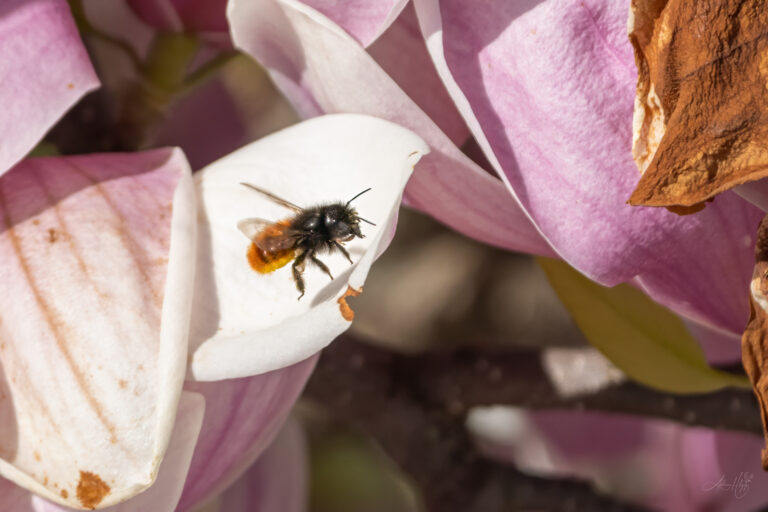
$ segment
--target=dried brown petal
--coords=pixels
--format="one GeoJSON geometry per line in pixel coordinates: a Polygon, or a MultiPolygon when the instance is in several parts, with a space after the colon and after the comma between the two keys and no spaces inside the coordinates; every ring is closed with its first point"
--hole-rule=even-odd
{"type": "MultiPolygon", "coordinates": [[[[750,318],[742,338],[742,354],[743,364],[752,384],[760,406],[765,438],[768,444],[768,215],[761,222],[758,232],[758,238],[756,246],[756,263],[750,289],[750,318]]],[[[762,453],[762,462],[764,469],[768,470],[768,450],[764,449],[762,453]]]]}
{"type": "Polygon", "coordinates": [[[768,176],[768,12],[762,0],[632,0],[629,28],[638,70],[638,81],[634,123],[633,156],[643,175],[629,201],[633,205],[660,206],[693,206],[737,185],[768,176]]]}

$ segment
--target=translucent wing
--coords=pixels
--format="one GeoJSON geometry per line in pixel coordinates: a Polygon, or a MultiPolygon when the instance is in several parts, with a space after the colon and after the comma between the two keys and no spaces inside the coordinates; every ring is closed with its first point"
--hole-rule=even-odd
{"type": "Polygon", "coordinates": [[[237,224],[238,229],[251,241],[255,241],[258,235],[267,228],[273,225],[275,221],[270,221],[259,218],[247,218],[239,221],[237,224]]]}
{"type": "Polygon", "coordinates": [[[260,249],[268,253],[272,253],[294,249],[296,241],[295,233],[289,226],[289,221],[273,222],[258,218],[247,218],[238,222],[237,226],[240,231],[260,249]]]}
{"type": "Polygon", "coordinates": [[[260,193],[280,205],[290,209],[298,213],[302,212],[302,208],[274,194],[249,183],[242,183],[240,184],[255,191],[260,193]]]}

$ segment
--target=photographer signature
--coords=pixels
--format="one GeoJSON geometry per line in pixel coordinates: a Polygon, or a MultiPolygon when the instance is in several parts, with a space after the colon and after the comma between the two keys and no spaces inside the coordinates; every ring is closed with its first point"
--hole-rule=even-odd
{"type": "Polygon", "coordinates": [[[749,472],[741,472],[730,482],[726,481],[726,475],[722,475],[720,479],[712,486],[703,489],[704,491],[721,490],[732,491],[735,498],[740,499],[746,495],[749,489],[750,484],[754,477],[754,474],[749,472]]]}

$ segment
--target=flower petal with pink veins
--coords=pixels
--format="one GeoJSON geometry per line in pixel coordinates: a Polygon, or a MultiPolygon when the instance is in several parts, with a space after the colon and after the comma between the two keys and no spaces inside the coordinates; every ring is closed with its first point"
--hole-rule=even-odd
{"type": "MultiPolygon", "coordinates": [[[[108,512],[135,512],[140,511],[163,512],[172,512],[176,510],[190,465],[193,451],[201,426],[206,405],[204,398],[199,394],[183,391],[181,397],[175,423],[168,448],[159,469],[156,480],[150,488],[128,501],[103,509],[108,512]]],[[[6,509],[15,512],[66,512],[72,509],[55,504],[22,490],[27,494],[29,503],[26,509],[22,507],[6,509]]]]}
{"type": "Polygon", "coordinates": [[[300,0],[305,4],[319,11],[345,30],[365,48],[372,43],[393,23],[407,3],[407,0],[300,0]]]}
{"type": "Polygon", "coordinates": [[[212,164],[196,174],[199,211],[198,273],[196,278],[190,342],[191,361],[190,376],[196,380],[215,380],[255,375],[290,365],[312,356],[349,327],[354,314],[346,298],[360,293],[371,263],[387,246],[393,235],[402,192],[414,166],[429,149],[417,135],[395,124],[372,117],[350,114],[315,117],[250,144],[212,164]],[[237,227],[243,219],[257,218],[275,222],[291,218],[295,213],[240,183],[250,183],[302,207],[348,200],[363,190],[372,189],[355,200],[353,205],[360,215],[376,225],[361,224],[364,239],[356,238],[345,245],[354,264],[349,263],[340,252],[318,254],[336,277],[332,280],[309,261],[304,275],[306,294],[300,301],[289,264],[268,274],[257,273],[251,266],[248,255],[253,244],[237,227]]]}
{"type": "Polygon", "coordinates": [[[5,288],[0,300],[0,474],[54,502],[77,508],[105,507],[124,501],[153,484],[171,433],[184,376],[194,270],[195,220],[194,190],[187,162],[179,150],[163,149],[134,154],[111,154],[76,157],[26,159],[0,179],[0,280],[5,288]]]}
{"type": "Polygon", "coordinates": [[[640,177],[631,155],[632,116],[636,77],[631,48],[626,33],[627,4],[623,1],[593,0],[578,2],[559,0],[516,2],[493,1],[484,3],[484,9],[460,0],[415,0],[416,9],[425,39],[439,73],[468,125],[491,162],[557,253],[580,271],[603,284],[613,285],[639,275],[647,292],[658,301],[691,318],[738,333],[746,320],[744,292],[749,276],[748,263],[759,213],[734,197],[719,197],[708,217],[679,217],[665,210],[632,208],[625,203],[640,177]]]}
{"type": "Polygon", "coordinates": [[[252,377],[211,382],[186,382],[185,388],[202,394],[206,400],[206,410],[202,428],[182,496],[176,512],[191,512],[225,489],[245,471],[262,453],[270,444],[281,427],[314,368],[316,356],[288,367],[252,377]]]}
{"type": "Polygon", "coordinates": [[[0,103],[3,109],[0,125],[0,175],[9,169],[36,145],[51,126],[86,93],[100,85],[98,81],[65,0],[5,0],[0,5],[0,103]]]}
{"type": "Polygon", "coordinates": [[[517,203],[512,199],[501,181],[492,177],[460,151],[426,113],[400,88],[359,44],[330,20],[315,10],[295,0],[229,0],[228,16],[235,45],[252,56],[269,70],[274,80],[302,115],[343,112],[363,113],[389,120],[412,130],[423,137],[433,151],[418,164],[406,191],[407,204],[421,209],[460,232],[487,243],[510,249],[551,256],[552,251],[517,203]]]}

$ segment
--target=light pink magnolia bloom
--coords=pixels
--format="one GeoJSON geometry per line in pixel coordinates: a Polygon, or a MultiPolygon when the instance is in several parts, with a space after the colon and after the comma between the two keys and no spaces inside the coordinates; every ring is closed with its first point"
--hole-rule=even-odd
{"type": "Polygon", "coordinates": [[[370,15],[364,20],[325,6],[323,1],[273,0],[229,0],[228,13],[234,44],[262,63],[303,116],[340,111],[364,112],[393,120],[418,132],[434,151],[420,163],[407,190],[407,201],[461,232],[498,246],[541,254],[554,252],[591,278],[609,285],[633,279],[653,298],[689,318],[723,331],[740,333],[748,315],[745,290],[751,274],[754,233],[761,212],[733,194],[723,194],[700,214],[681,218],[662,209],[631,208],[625,202],[640,176],[631,158],[631,126],[636,74],[625,27],[629,6],[626,0],[486,2],[480,7],[460,0],[414,0],[418,23],[408,7],[394,23],[375,0],[353,2],[370,15]],[[492,179],[455,149],[464,140],[455,118],[445,119],[444,89],[434,85],[434,70],[500,179],[492,179]],[[424,65],[424,43],[434,67],[424,65]],[[371,38],[359,34],[382,34],[366,51],[371,38]]]}
{"type": "Polygon", "coordinates": [[[763,444],[762,437],[755,435],[681,426],[672,422],[607,414],[555,411],[528,413],[517,408],[482,408],[472,414],[470,424],[485,451],[495,458],[513,463],[523,471],[543,476],[574,477],[591,481],[605,492],[635,503],[661,510],[744,512],[760,509],[768,505],[768,478],[755,455],[763,444]]]}

